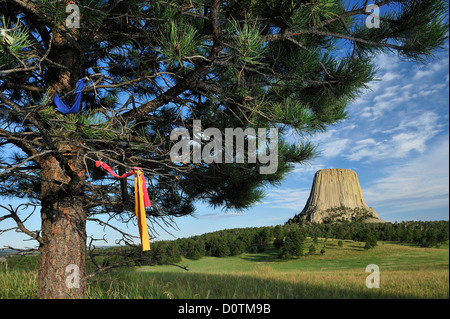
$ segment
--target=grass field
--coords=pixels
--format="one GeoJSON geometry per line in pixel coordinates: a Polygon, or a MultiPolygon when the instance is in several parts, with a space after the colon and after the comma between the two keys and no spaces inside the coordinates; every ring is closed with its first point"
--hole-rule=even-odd
{"type": "MultiPolygon", "coordinates": [[[[283,299],[302,298],[449,298],[449,252],[448,245],[437,248],[422,248],[395,243],[381,242],[374,249],[364,250],[363,243],[344,241],[343,247],[338,247],[336,239],[325,242],[322,238],[317,245],[318,250],[325,249],[325,255],[316,254],[305,256],[295,260],[281,261],[277,258],[277,251],[269,245],[265,252],[252,254],[245,253],[238,256],[220,258],[214,257],[205,257],[198,260],[183,259],[180,264],[188,266],[189,272],[173,266],[146,266],[135,268],[124,268],[98,277],[89,287],[89,298],[188,298],[231,298],[279,298],[283,299]],[[368,264],[377,264],[380,269],[380,288],[367,289],[365,282],[368,275],[364,270],[368,264]]],[[[17,272],[13,270],[2,270],[0,274],[0,298],[36,298],[37,286],[35,272],[17,272]]]]}

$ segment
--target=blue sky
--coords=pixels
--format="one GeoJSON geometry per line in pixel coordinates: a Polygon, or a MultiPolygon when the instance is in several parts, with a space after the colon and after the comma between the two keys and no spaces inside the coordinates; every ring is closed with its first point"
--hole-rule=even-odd
{"type": "MultiPolygon", "coordinates": [[[[282,224],[302,210],[307,200],[315,171],[324,168],[344,168],[354,170],[358,175],[366,203],[377,211],[381,219],[392,222],[407,220],[449,220],[449,55],[447,51],[438,53],[439,58],[424,65],[401,61],[396,55],[377,55],[376,62],[378,69],[377,78],[381,81],[373,81],[368,89],[348,107],[349,118],[330,128],[325,132],[312,137],[312,141],[318,144],[322,154],[307,165],[298,165],[279,187],[266,189],[267,195],[263,202],[244,212],[215,210],[202,204],[197,205],[198,210],[195,215],[175,219],[177,229],[168,228],[172,236],[155,224],[157,239],[171,239],[196,235],[223,229],[241,227],[268,226],[282,224]]],[[[35,247],[35,241],[23,241],[29,237],[14,232],[0,233],[0,246],[35,247]]],[[[103,228],[88,223],[88,234],[100,239],[103,235],[103,228]]],[[[25,223],[30,230],[40,229],[40,215],[36,214],[25,223]]],[[[137,228],[134,224],[125,225],[117,223],[113,225],[138,236],[137,228]]],[[[117,235],[106,230],[107,243],[98,241],[97,245],[114,245],[117,235]]],[[[2,222],[1,229],[16,226],[9,222],[2,222]]],[[[4,200],[2,204],[8,204],[9,200],[4,200]]]]}

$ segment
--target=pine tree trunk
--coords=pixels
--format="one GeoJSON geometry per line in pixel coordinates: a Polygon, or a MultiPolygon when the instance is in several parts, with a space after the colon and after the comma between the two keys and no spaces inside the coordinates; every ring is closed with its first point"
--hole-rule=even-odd
{"type": "MultiPolygon", "coordinates": [[[[86,282],[86,225],[87,211],[85,207],[82,189],[84,182],[84,169],[76,142],[60,143],[57,147],[68,162],[68,166],[61,165],[55,157],[49,156],[41,166],[41,190],[40,194],[41,202],[41,235],[43,242],[40,247],[40,255],[38,279],[39,283],[39,298],[82,298],[86,296],[87,287],[86,282]]],[[[53,89],[53,95],[61,94],[73,89],[73,85],[80,77],[82,73],[82,54],[72,45],[76,38],[72,42],[57,32],[53,32],[53,48],[49,57],[54,61],[67,67],[65,70],[59,69],[49,73],[48,83],[53,89]]]]}
{"type": "MultiPolygon", "coordinates": [[[[40,248],[39,273],[38,277],[39,285],[39,298],[43,299],[54,298],[62,299],[75,298],[85,298],[87,287],[85,278],[86,272],[86,221],[87,213],[83,203],[83,198],[81,190],[68,186],[71,179],[61,168],[57,160],[53,157],[49,157],[41,169],[41,217],[42,221],[41,234],[43,241],[40,248]]],[[[71,169],[76,172],[79,177],[83,179],[84,173],[75,156],[69,162],[71,169]]]]}

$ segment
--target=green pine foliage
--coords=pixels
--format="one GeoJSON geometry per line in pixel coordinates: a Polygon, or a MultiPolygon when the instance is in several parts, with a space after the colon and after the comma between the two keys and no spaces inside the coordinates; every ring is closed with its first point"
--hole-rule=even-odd
{"type": "Polygon", "coordinates": [[[22,60],[26,60],[30,54],[32,43],[29,37],[29,31],[24,27],[19,18],[13,24],[10,19],[6,19],[3,15],[0,20],[0,28],[2,31],[0,35],[0,70],[19,65],[22,60]]]}
{"type": "Polygon", "coordinates": [[[174,67],[184,68],[190,65],[193,66],[189,59],[194,59],[201,44],[201,40],[195,27],[191,25],[182,24],[180,25],[176,22],[171,20],[161,26],[160,25],[159,40],[160,51],[167,66],[170,70],[174,67]]]}

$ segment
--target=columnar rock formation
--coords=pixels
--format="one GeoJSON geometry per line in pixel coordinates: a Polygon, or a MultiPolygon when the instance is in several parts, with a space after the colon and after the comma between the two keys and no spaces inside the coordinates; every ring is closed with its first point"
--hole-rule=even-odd
{"type": "Polygon", "coordinates": [[[363,198],[362,192],[357,175],[354,171],[346,169],[323,169],[316,172],[311,190],[310,195],[304,208],[298,217],[302,218],[314,223],[319,223],[348,220],[351,221],[361,220],[367,222],[383,222],[373,208],[367,206],[363,198]]]}

